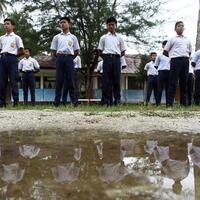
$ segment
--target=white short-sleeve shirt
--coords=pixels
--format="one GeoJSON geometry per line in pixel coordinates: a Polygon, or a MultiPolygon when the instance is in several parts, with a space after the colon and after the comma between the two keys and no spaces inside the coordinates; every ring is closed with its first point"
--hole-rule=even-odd
{"type": "Polygon", "coordinates": [[[200,50],[197,50],[192,57],[191,63],[192,62],[194,62],[196,64],[195,69],[196,70],[200,70],[200,50]]]}
{"type": "Polygon", "coordinates": [[[147,72],[147,76],[152,75],[158,75],[158,71],[155,67],[155,62],[151,61],[150,62],[146,64],[144,70],[148,71],[147,72]]]}
{"type": "Polygon", "coordinates": [[[191,64],[190,62],[189,69],[189,73],[194,74],[194,68],[191,64]]]}
{"type": "Polygon", "coordinates": [[[158,72],[160,70],[170,70],[170,58],[162,54],[160,54],[160,55],[156,57],[155,64],[155,66],[159,67],[157,68],[158,72]]]}
{"type": "Polygon", "coordinates": [[[77,56],[74,60],[74,68],[79,69],[77,68],[82,68],[81,61],[81,60],[80,56],[77,56]]]}
{"type": "Polygon", "coordinates": [[[8,53],[12,54],[17,55],[19,47],[20,48],[24,48],[23,43],[21,37],[17,35],[13,32],[9,34],[5,33],[7,34],[4,35],[0,37],[0,45],[1,53],[8,53]]]}
{"type": "Polygon", "coordinates": [[[39,69],[40,68],[39,64],[36,59],[35,59],[31,57],[27,58],[25,57],[21,60],[20,61],[18,65],[18,69],[24,71],[22,72],[30,71],[34,71],[39,69]]]}
{"type": "Polygon", "coordinates": [[[126,49],[123,39],[116,33],[113,34],[109,32],[109,33],[106,34],[101,37],[99,42],[98,49],[102,51],[103,54],[116,54],[121,55],[121,52],[125,51],[126,49]]]}
{"type": "Polygon", "coordinates": [[[177,36],[170,38],[166,44],[164,48],[164,50],[168,52],[169,53],[169,57],[171,58],[184,57],[188,57],[188,59],[192,51],[192,46],[190,40],[186,37],[182,35],[182,36],[177,35],[177,36]]]}
{"type": "Polygon", "coordinates": [[[78,41],[76,36],[72,34],[69,32],[66,34],[62,32],[60,33],[55,36],[54,37],[52,41],[50,49],[52,50],[56,50],[56,53],[65,54],[69,54],[74,55],[74,51],[78,50],[80,49],[78,41]]]}

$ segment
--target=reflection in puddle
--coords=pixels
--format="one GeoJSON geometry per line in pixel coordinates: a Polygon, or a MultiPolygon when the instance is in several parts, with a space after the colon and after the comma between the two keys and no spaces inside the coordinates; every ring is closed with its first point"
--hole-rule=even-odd
{"type": "Polygon", "coordinates": [[[22,157],[31,159],[35,157],[39,154],[40,148],[37,147],[33,145],[23,145],[19,147],[19,152],[22,157]]]}
{"type": "Polygon", "coordinates": [[[2,180],[7,183],[11,183],[15,184],[23,179],[24,174],[25,170],[24,169],[20,169],[20,167],[18,163],[12,163],[14,164],[6,165],[2,164],[3,169],[2,167],[1,178],[2,180]]]}
{"type": "Polygon", "coordinates": [[[50,200],[59,199],[104,200],[115,199],[130,200],[128,199],[141,200],[173,200],[200,200],[200,136],[183,135],[172,133],[136,134],[124,134],[95,132],[87,131],[68,133],[70,132],[57,132],[49,131],[47,132],[24,132],[0,133],[0,199],[18,199],[22,200],[33,199],[46,199],[50,200]]]}
{"type": "Polygon", "coordinates": [[[66,183],[71,183],[77,180],[80,172],[80,168],[75,166],[75,163],[73,162],[68,164],[67,164],[63,166],[59,165],[55,166],[57,167],[52,168],[52,172],[54,177],[56,181],[56,182],[61,183],[68,182],[66,183]]]}

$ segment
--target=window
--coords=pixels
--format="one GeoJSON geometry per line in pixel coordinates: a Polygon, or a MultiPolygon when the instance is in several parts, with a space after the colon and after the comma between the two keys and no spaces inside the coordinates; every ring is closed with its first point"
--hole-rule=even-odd
{"type": "Polygon", "coordinates": [[[102,76],[98,76],[97,79],[97,89],[101,89],[102,87],[102,76]]]}
{"type": "Polygon", "coordinates": [[[144,88],[144,83],[138,82],[136,78],[136,77],[129,76],[128,79],[128,90],[134,90],[139,89],[137,90],[142,89],[144,88]]]}
{"type": "Polygon", "coordinates": [[[54,89],[55,87],[55,77],[44,77],[44,89],[54,89]]]}

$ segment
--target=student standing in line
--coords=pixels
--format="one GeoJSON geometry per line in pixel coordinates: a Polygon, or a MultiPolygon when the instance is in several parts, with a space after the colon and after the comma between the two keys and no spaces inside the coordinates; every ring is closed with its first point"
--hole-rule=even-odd
{"type": "Polygon", "coordinates": [[[173,106],[177,85],[179,79],[180,91],[180,104],[184,106],[187,106],[187,83],[189,68],[189,58],[191,54],[192,48],[191,43],[189,39],[183,35],[184,29],[184,24],[182,21],[178,21],[175,25],[175,30],[177,34],[176,36],[169,39],[164,49],[164,50],[163,54],[170,57],[170,70],[169,87],[169,91],[168,96],[169,94],[168,105],[166,106],[173,106]]]}
{"type": "Polygon", "coordinates": [[[114,96],[114,105],[118,105],[120,102],[121,97],[120,92],[120,82],[121,74],[120,57],[125,55],[126,48],[123,40],[116,32],[117,24],[117,20],[113,17],[111,17],[107,19],[106,23],[107,25],[108,33],[104,35],[100,38],[99,44],[98,46],[99,54],[103,59],[103,66],[102,87],[102,99],[101,101],[102,105],[106,105],[108,106],[112,105],[112,92],[114,96]]]}
{"type": "Polygon", "coordinates": [[[27,104],[28,102],[28,89],[30,89],[31,99],[31,103],[34,107],[35,103],[35,78],[34,73],[38,72],[40,68],[39,64],[32,56],[31,58],[32,50],[29,48],[25,48],[24,51],[24,56],[25,56],[19,63],[18,68],[20,72],[22,72],[23,93],[24,97],[24,104],[27,104]]]}
{"type": "Polygon", "coordinates": [[[190,63],[189,70],[189,71],[187,83],[187,96],[188,106],[191,106],[193,98],[194,83],[194,69],[190,63]]]}
{"type": "Polygon", "coordinates": [[[200,103],[200,50],[197,50],[194,54],[191,61],[191,64],[194,68],[195,78],[195,82],[194,97],[194,101],[195,105],[199,105],[200,103]]]}
{"type": "MultiPolygon", "coordinates": [[[[155,66],[157,68],[158,72],[158,105],[160,105],[161,104],[162,94],[163,89],[165,89],[166,104],[168,103],[168,91],[169,79],[170,61],[169,57],[166,56],[162,54],[156,57],[155,66]]],[[[167,42],[166,40],[162,42],[162,47],[164,48],[167,42]]]]}
{"type": "Polygon", "coordinates": [[[13,106],[17,106],[19,101],[19,95],[17,82],[18,76],[18,62],[17,57],[22,55],[23,53],[23,47],[24,49],[23,43],[21,37],[20,37],[14,33],[15,26],[15,22],[11,19],[6,18],[8,19],[4,19],[4,25],[5,35],[1,36],[0,39],[0,107],[2,107],[6,106],[6,87],[8,82],[8,78],[10,80],[12,92],[12,96],[14,101],[13,106]]]}
{"type": "MultiPolygon", "coordinates": [[[[77,56],[74,60],[74,70],[75,68],[74,72],[74,76],[76,91],[78,87],[78,68],[79,70],[82,66],[81,65],[81,60],[80,56],[77,56]]],[[[66,105],[67,101],[67,97],[69,89],[67,83],[65,84],[64,85],[62,96],[62,101],[63,105],[66,105]]],[[[77,98],[78,100],[78,95],[77,98]]]]}
{"type": "Polygon", "coordinates": [[[157,94],[158,84],[157,86],[158,80],[158,71],[155,67],[155,62],[157,54],[156,52],[151,52],[150,57],[151,61],[146,64],[144,70],[148,71],[147,72],[147,84],[146,101],[146,105],[148,105],[151,95],[153,89],[154,92],[154,96],[156,104],[157,106],[158,102],[157,94]]]}
{"type": "Polygon", "coordinates": [[[78,41],[76,36],[70,33],[70,19],[67,17],[63,17],[61,18],[60,19],[60,24],[62,31],[62,32],[56,35],[53,39],[51,45],[51,50],[53,50],[53,53],[56,58],[56,82],[55,99],[54,104],[56,107],[60,105],[60,101],[62,93],[62,89],[64,88],[64,83],[66,84],[69,89],[70,98],[73,105],[76,106],[78,105],[78,101],[76,91],[76,86],[74,78],[74,58],[78,55],[80,47],[79,46],[78,41]]]}

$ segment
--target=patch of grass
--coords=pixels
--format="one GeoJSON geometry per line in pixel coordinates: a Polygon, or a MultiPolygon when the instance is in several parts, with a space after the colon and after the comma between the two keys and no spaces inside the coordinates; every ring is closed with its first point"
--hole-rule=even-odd
{"type": "Polygon", "coordinates": [[[38,104],[35,106],[19,104],[21,105],[14,107],[11,105],[9,105],[5,108],[0,108],[0,112],[2,109],[3,111],[8,110],[17,110],[15,111],[24,110],[33,110],[58,111],[62,111],[75,112],[73,111],[82,112],[88,112],[88,115],[94,115],[99,113],[100,112],[117,112],[134,111],[138,111],[144,115],[149,116],[169,117],[178,115],[179,116],[186,116],[186,117],[194,114],[196,110],[197,111],[200,111],[200,106],[197,106],[193,105],[189,107],[183,107],[179,105],[174,105],[174,107],[169,110],[168,109],[167,110],[165,105],[155,106],[156,105],[151,105],[145,106],[141,104],[122,104],[118,106],[110,106],[112,107],[103,106],[96,104],[90,104],[92,105],[84,104],[80,104],[79,106],[75,107],[69,104],[65,106],[62,105],[58,107],[54,107],[53,104],[38,104]],[[161,111],[166,111],[164,112],[159,112],[161,111]]]}

